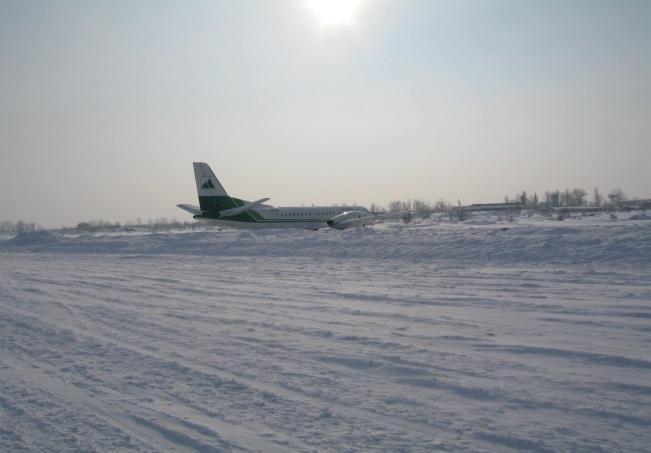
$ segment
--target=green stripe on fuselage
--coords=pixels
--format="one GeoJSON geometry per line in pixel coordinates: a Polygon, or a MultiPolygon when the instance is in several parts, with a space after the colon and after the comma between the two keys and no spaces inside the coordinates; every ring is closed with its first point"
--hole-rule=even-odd
{"type": "Polygon", "coordinates": [[[234,216],[220,217],[219,212],[223,210],[240,207],[246,203],[243,200],[227,196],[199,196],[200,210],[205,211],[198,215],[194,216],[195,218],[216,219],[228,220],[244,222],[255,222],[259,220],[264,220],[262,216],[256,212],[252,210],[234,216]]]}
{"type": "Polygon", "coordinates": [[[232,216],[220,216],[219,212],[223,210],[239,207],[245,204],[243,200],[227,196],[200,196],[199,200],[202,213],[194,216],[194,218],[201,219],[206,219],[225,220],[237,222],[260,223],[282,223],[286,224],[293,223],[325,223],[327,219],[319,218],[303,218],[299,217],[289,218],[266,218],[254,209],[232,216]]]}

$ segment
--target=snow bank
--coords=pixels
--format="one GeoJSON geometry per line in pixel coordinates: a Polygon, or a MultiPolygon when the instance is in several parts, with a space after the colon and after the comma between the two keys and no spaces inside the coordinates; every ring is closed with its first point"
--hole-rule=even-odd
{"type": "Polygon", "coordinates": [[[58,238],[53,232],[43,230],[32,232],[20,233],[11,238],[1,242],[11,247],[12,246],[25,247],[37,245],[50,244],[57,242],[58,238]]]}
{"type": "Polygon", "coordinates": [[[511,223],[478,225],[431,223],[402,226],[387,224],[372,228],[341,231],[326,229],[317,232],[297,230],[215,231],[170,232],[149,234],[135,233],[65,236],[44,232],[22,235],[10,240],[0,241],[0,252],[24,252],[114,254],[175,254],[213,256],[331,257],[335,258],[390,259],[413,261],[462,260],[504,263],[596,263],[651,264],[651,222],[617,222],[592,224],[539,222],[535,223],[511,223]]]}

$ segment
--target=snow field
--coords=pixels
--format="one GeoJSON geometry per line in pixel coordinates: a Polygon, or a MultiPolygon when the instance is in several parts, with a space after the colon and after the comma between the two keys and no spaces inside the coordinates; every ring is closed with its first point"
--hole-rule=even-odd
{"type": "Polygon", "coordinates": [[[203,232],[150,235],[79,236],[43,235],[5,240],[0,249],[0,451],[648,451],[651,440],[651,266],[649,262],[649,228],[644,224],[577,224],[418,225],[343,232],[203,232]]]}

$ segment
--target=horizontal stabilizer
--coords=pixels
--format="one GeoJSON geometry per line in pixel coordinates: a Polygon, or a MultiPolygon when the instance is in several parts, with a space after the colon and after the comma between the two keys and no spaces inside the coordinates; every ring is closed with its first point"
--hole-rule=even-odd
{"type": "Polygon", "coordinates": [[[202,212],[200,208],[197,206],[189,204],[179,204],[176,206],[194,215],[198,215],[202,212]]]}
{"type": "Polygon", "coordinates": [[[234,216],[243,213],[260,205],[271,199],[269,198],[264,198],[259,200],[252,202],[245,203],[244,205],[239,207],[223,210],[219,212],[220,217],[234,216]]]}

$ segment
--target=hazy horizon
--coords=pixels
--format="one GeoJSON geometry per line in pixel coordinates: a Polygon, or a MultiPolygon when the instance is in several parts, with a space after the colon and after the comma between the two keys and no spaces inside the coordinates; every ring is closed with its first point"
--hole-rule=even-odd
{"type": "Polygon", "coordinates": [[[191,218],[174,205],[197,202],[191,162],[208,162],[230,195],[252,200],[270,196],[272,205],[329,204],[335,202],[387,204],[391,199],[458,200],[468,203],[501,201],[506,194],[581,187],[587,190],[621,188],[626,194],[650,198],[651,138],[651,1],[423,1],[359,0],[350,22],[325,24],[309,0],[157,2],[112,3],[79,0],[58,2],[0,1],[0,220],[23,220],[47,226],[70,225],[89,218],[122,221],[162,217],[191,218]]]}

